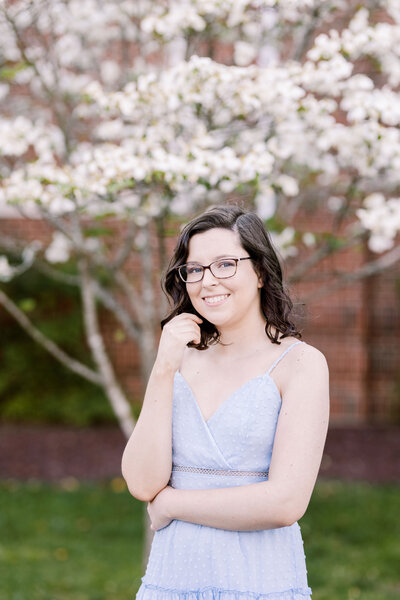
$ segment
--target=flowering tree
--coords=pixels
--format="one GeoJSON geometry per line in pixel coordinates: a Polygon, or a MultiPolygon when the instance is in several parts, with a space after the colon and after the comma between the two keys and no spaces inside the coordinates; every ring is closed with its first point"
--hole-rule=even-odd
{"type": "MultiPolygon", "coordinates": [[[[0,290],[0,302],[37,342],[75,372],[103,387],[127,436],[135,426],[128,401],[120,386],[99,327],[97,303],[111,310],[140,350],[143,377],[149,374],[156,349],[155,326],[164,308],[155,301],[154,274],[163,265],[163,232],[171,217],[184,218],[208,204],[242,198],[253,206],[266,222],[283,257],[295,256],[301,246],[308,249],[307,259],[293,270],[293,278],[305,277],[308,271],[328,254],[366,240],[375,258],[351,275],[352,279],[379,271],[400,259],[396,236],[400,228],[400,94],[400,10],[397,0],[354,2],[342,0],[135,0],[3,0],[0,5],[0,94],[4,108],[0,123],[1,211],[12,206],[21,218],[42,218],[53,230],[52,240],[23,243],[4,233],[0,240],[0,279],[6,282],[32,267],[80,287],[87,341],[94,359],[95,369],[75,360],[41,333],[6,293],[7,285],[0,290]],[[296,230],[296,217],[312,199],[314,205],[332,211],[333,225],[329,235],[296,230]],[[140,258],[140,281],[132,280],[126,265],[133,252],[140,258]],[[119,223],[119,235],[110,242],[98,223],[119,223]],[[58,267],[68,260],[75,261],[77,273],[66,275],[58,267]],[[160,241],[159,262],[151,239],[155,231],[160,241]]],[[[337,277],[347,283],[348,273],[337,277]]]]}

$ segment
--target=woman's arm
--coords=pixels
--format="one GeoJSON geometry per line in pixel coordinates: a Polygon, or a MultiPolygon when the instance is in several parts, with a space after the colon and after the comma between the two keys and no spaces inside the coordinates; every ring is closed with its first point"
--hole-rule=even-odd
{"type": "Polygon", "coordinates": [[[243,486],[214,489],[186,490],[167,488],[160,493],[149,506],[149,513],[154,523],[161,522],[157,519],[161,513],[169,519],[177,519],[217,528],[235,530],[252,530],[267,529],[291,525],[302,517],[306,510],[315,484],[323,453],[329,418],[329,373],[324,355],[315,348],[303,343],[290,353],[290,364],[285,365],[291,375],[282,387],[283,400],[276,431],[268,481],[243,486]]]}
{"type": "Polygon", "coordinates": [[[168,482],[171,473],[172,457],[172,442],[171,438],[172,420],[172,394],[174,373],[170,370],[161,368],[155,363],[149,379],[141,411],[139,418],[124,450],[121,467],[123,476],[132,495],[143,501],[150,501],[168,482]]]}
{"type": "Polygon", "coordinates": [[[142,501],[151,501],[167,484],[171,475],[172,459],[172,407],[173,383],[175,371],[179,368],[188,342],[193,341],[200,342],[200,333],[199,324],[202,320],[194,314],[183,313],[170,320],[165,326],[161,336],[157,357],[149,379],[140,416],[124,451],[122,459],[122,473],[126,481],[131,494],[142,501]]]}

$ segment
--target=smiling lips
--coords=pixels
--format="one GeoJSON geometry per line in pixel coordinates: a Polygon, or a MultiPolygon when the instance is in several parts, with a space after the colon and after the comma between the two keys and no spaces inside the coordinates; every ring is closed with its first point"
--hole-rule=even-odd
{"type": "Polygon", "coordinates": [[[204,302],[208,305],[219,305],[223,303],[229,296],[229,294],[226,294],[222,295],[205,297],[203,298],[204,302]]]}

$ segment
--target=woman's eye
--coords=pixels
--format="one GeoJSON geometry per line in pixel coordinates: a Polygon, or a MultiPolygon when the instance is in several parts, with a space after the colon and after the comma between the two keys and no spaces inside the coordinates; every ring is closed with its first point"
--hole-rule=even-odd
{"type": "Polygon", "coordinates": [[[227,268],[232,267],[232,261],[223,261],[217,264],[218,269],[219,268],[227,268]]]}
{"type": "Polygon", "coordinates": [[[194,265],[196,266],[191,266],[187,267],[187,273],[189,274],[193,274],[201,272],[202,268],[201,266],[198,266],[194,265]]]}

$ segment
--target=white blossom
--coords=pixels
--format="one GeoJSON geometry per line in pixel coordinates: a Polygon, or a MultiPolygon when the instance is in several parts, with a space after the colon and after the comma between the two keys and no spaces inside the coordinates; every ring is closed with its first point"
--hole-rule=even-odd
{"type": "Polygon", "coordinates": [[[334,196],[330,196],[327,201],[327,205],[329,209],[333,212],[335,212],[339,211],[342,207],[344,203],[344,199],[340,197],[334,196]]]}
{"type": "Polygon", "coordinates": [[[101,73],[102,81],[107,85],[111,85],[115,84],[118,80],[121,74],[121,70],[120,66],[116,61],[110,60],[103,60],[101,66],[101,73]]]}
{"type": "MultiPolygon", "coordinates": [[[[0,121],[0,142],[2,203],[16,204],[21,212],[31,208],[61,218],[77,211],[86,218],[112,214],[134,219],[140,228],[167,209],[182,216],[206,202],[222,202],[228,194],[255,193],[255,206],[264,219],[280,212],[280,202],[292,207],[307,197],[307,185],[319,185],[329,211],[343,209],[346,190],[354,179],[363,191],[382,187],[382,205],[372,207],[368,199],[354,215],[370,233],[370,247],[388,248],[399,229],[395,197],[400,183],[400,14],[396,0],[377,0],[376,6],[389,15],[380,22],[363,5],[351,7],[342,0],[172,0],[168,2],[116,0],[53,0],[45,4],[39,0],[14,0],[0,16],[0,56],[4,64],[15,65],[15,71],[0,89],[6,109],[0,121]],[[305,56],[296,55],[317,14],[322,27],[305,56]],[[192,53],[204,53],[205,39],[217,44],[214,59],[192,53]],[[351,16],[348,25],[339,30],[336,18],[345,7],[351,16]],[[380,71],[379,79],[359,71],[372,60],[380,71]]],[[[293,227],[284,227],[278,237],[286,255],[294,255],[297,241],[312,245],[310,236],[291,236],[293,227]]]]}
{"type": "Polygon", "coordinates": [[[276,183],[282,190],[285,195],[290,197],[295,196],[299,193],[299,189],[298,182],[294,178],[284,174],[282,174],[277,178],[276,183]]]}
{"type": "Polygon", "coordinates": [[[375,193],[368,196],[364,199],[364,208],[358,209],[357,214],[364,228],[371,232],[368,244],[371,250],[375,252],[382,252],[393,247],[396,235],[400,230],[400,198],[389,198],[387,201],[382,193],[375,193]]]}
{"type": "Polygon", "coordinates": [[[53,263],[64,263],[68,261],[70,257],[72,245],[71,241],[62,233],[57,231],[53,233],[52,240],[50,244],[47,248],[45,252],[45,257],[48,262],[53,263]]]}
{"type": "Polygon", "coordinates": [[[263,186],[255,197],[256,210],[257,214],[261,219],[266,220],[272,217],[275,213],[277,204],[276,203],[276,195],[272,187],[268,186],[263,186]]]}
{"type": "Polygon", "coordinates": [[[305,232],[302,236],[302,240],[305,246],[311,248],[315,246],[316,244],[316,238],[314,234],[310,232],[305,232]]]}
{"type": "Polygon", "coordinates": [[[276,247],[283,259],[293,256],[297,256],[298,250],[294,243],[295,234],[295,230],[292,226],[284,228],[280,233],[275,232],[271,232],[271,235],[274,246],[276,247]]]}
{"type": "Polygon", "coordinates": [[[235,42],[234,57],[235,63],[240,66],[246,66],[252,62],[255,58],[257,54],[257,48],[253,45],[244,41],[239,41],[235,42]]]}
{"type": "Polygon", "coordinates": [[[10,265],[6,256],[2,255],[0,255],[0,281],[8,281],[12,278],[14,274],[14,270],[12,266],[10,265]]]}

